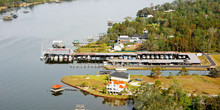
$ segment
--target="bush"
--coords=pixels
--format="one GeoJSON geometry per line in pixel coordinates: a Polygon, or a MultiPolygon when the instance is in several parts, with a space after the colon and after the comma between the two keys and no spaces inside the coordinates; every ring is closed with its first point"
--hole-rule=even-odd
{"type": "Polygon", "coordinates": [[[84,82],[79,86],[82,87],[87,87],[88,86],[88,82],[84,82]]]}
{"type": "Polygon", "coordinates": [[[220,77],[220,67],[219,67],[215,68],[215,69],[210,71],[209,75],[212,77],[216,77],[214,78],[219,77],[220,77]]]}

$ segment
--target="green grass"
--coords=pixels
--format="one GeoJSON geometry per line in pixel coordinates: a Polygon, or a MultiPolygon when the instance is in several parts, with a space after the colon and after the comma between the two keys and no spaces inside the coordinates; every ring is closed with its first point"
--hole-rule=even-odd
{"type": "Polygon", "coordinates": [[[210,65],[211,64],[208,60],[203,54],[202,56],[198,56],[198,57],[202,63],[202,65],[210,65]]]}
{"type": "MultiPolygon", "coordinates": [[[[94,75],[75,75],[71,76],[66,76],[62,78],[62,81],[68,84],[75,86],[79,86],[84,82],[88,82],[88,85],[89,89],[85,90],[93,94],[98,95],[105,97],[117,98],[121,99],[119,98],[127,98],[130,96],[124,95],[116,95],[106,94],[102,93],[102,89],[106,87],[108,83],[108,80],[107,82],[106,77],[109,75],[98,75],[100,76],[94,75]],[[97,90],[93,90],[92,87],[94,86],[96,85],[98,86],[97,90]],[[87,78],[89,77],[89,79],[85,79],[87,78]]],[[[85,88],[81,87],[79,88],[83,89],[85,88]]]]}
{"type": "Polygon", "coordinates": [[[177,76],[173,76],[173,78],[169,79],[168,77],[164,76],[159,76],[161,77],[157,79],[153,78],[143,75],[131,75],[131,79],[142,79],[141,83],[146,82],[154,83],[156,80],[160,80],[162,83],[162,87],[167,88],[172,84],[173,79],[175,79],[179,81],[182,85],[183,89],[189,92],[190,93],[194,92],[193,91],[197,94],[207,93],[210,94],[216,94],[216,95],[220,93],[220,78],[213,78],[206,76],[195,75],[177,76]]]}
{"type": "Polygon", "coordinates": [[[220,55],[211,55],[209,56],[213,59],[211,60],[215,60],[214,61],[218,67],[219,65],[220,67],[220,55]]]}

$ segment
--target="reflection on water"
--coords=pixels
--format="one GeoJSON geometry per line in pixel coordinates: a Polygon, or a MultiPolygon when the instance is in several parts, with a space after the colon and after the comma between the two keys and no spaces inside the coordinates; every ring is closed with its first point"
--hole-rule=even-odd
{"type": "Polygon", "coordinates": [[[52,95],[55,96],[59,96],[63,94],[64,93],[58,92],[52,92],[51,96],[52,95]]]}
{"type": "Polygon", "coordinates": [[[109,104],[112,108],[116,106],[123,106],[127,104],[128,104],[128,105],[133,103],[132,100],[126,100],[114,99],[104,98],[104,101],[103,99],[102,104],[109,104]]]}

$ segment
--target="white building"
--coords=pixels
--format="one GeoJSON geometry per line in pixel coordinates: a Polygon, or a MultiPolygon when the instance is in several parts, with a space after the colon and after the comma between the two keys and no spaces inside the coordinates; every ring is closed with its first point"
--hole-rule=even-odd
{"type": "Polygon", "coordinates": [[[149,18],[153,17],[153,15],[147,15],[147,18],[149,18]]]}
{"type": "Polygon", "coordinates": [[[117,40],[118,43],[126,43],[130,42],[130,37],[129,36],[121,35],[123,36],[119,36],[117,40]]]}
{"type": "Polygon", "coordinates": [[[124,45],[122,44],[114,44],[114,49],[113,47],[114,51],[121,51],[124,47],[124,45]]]}
{"type": "Polygon", "coordinates": [[[122,81],[110,81],[108,85],[107,84],[106,88],[109,94],[110,93],[119,93],[125,89],[127,88],[126,83],[122,81]]]}
{"type": "Polygon", "coordinates": [[[115,72],[110,75],[110,79],[113,80],[123,81],[127,82],[130,81],[130,74],[123,72],[115,72]]]}

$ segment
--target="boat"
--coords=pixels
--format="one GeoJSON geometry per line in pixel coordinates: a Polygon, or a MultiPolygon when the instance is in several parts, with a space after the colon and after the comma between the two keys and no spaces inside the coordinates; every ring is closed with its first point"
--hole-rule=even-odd
{"type": "Polygon", "coordinates": [[[44,60],[44,56],[42,55],[40,55],[40,60],[44,60]]]}
{"type": "Polygon", "coordinates": [[[53,61],[54,60],[54,56],[50,56],[50,61],[53,61]]]}
{"type": "Polygon", "coordinates": [[[57,55],[54,57],[54,61],[58,62],[56,61],[58,61],[58,57],[57,55]]]}
{"type": "Polygon", "coordinates": [[[87,59],[90,60],[92,58],[88,55],[87,59]]]}
{"type": "Polygon", "coordinates": [[[68,58],[69,62],[72,62],[72,56],[69,56],[69,60],[68,58]]]}
{"type": "Polygon", "coordinates": [[[114,59],[113,55],[112,57],[111,55],[110,59],[114,59]]]}
{"type": "Polygon", "coordinates": [[[64,57],[64,61],[67,61],[68,60],[68,56],[66,54],[64,57]]]}
{"type": "Polygon", "coordinates": [[[3,19],[5,21],[11,21],[12,20],[12,16],[4,16],[3,19]]]}
{"type": "Polygon", "coordinates": [[[144,59],[147,57],[144,55],[141,57],[144,59]]]}
{"type": "Polygon", "coordinates": [[[19,16],[17,14],[13,14],[12,16],[13,18],[17,18],[19,16]]]}
{"type": "Polygon", "coordinates": [[[24,11],[22,12],[24,13],[28,13],[30,12],[26,10],[24,11]]]}
{"type": "Polygon", "coordinates": [[[174,58],[172,57],[174,56],[170,55],[170,59],[174,58]]]}
{"type": "Polygon", "coordinates": [[[147,59],[151,58],[149,57],[151,56],[147,55],[147,59]]]}
{"type": "Polygon", "coordinates": [[[154,59],[154,55],[152,55],[151,58],[154,59]]]}
{"type": "Polygon", "coordinates": [[[59,61],[62,62],[63,60],[63,55],[59,55],[59,61]]]}
{"type": "Polygon", "coordinates": [[[162,55],[160,55],[160,58],[163,59],[165,57],[162,55]]]}

